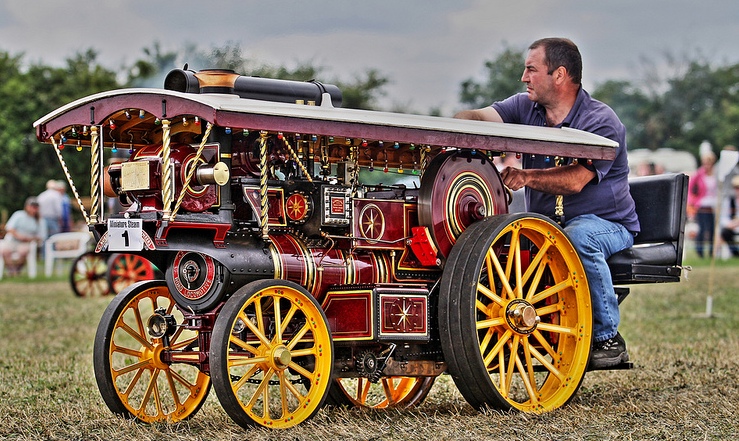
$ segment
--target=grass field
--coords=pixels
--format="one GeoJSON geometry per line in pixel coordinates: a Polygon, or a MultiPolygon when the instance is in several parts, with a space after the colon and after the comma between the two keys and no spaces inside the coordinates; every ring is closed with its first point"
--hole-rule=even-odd
{"type": "Polygon", "coordinates": [[[48,281],[4,280],[0,283],[0,439],[37,440],[249,440],[261,439],[290,440],[419,440],[423,439],[474,440],[502,439],[509,440],[727,440],[739,437],[739,381],[739,262],[720,262],[714,266],[694,260],[694,268],[680,284],[635,286],[622,306],[622,330],[635,368],[628,371],[588,372],[578,394],[569,405],[544,415],[475,411],[461,398],[449,376],[440,376],[423,406],[413,410],[370,411],[354,409],[325,409],[309,422],[288,431],[244,430],[229,419],[212,393],[199,413],[186,423],[145,425],[114,417],[102,403],[92,371],[92,345],[97,323],[110,298],[82,299],[73,296],[65,277],[48,281]],[[707,295],[713,298],[713,317],[705,317],[707,295]]]}

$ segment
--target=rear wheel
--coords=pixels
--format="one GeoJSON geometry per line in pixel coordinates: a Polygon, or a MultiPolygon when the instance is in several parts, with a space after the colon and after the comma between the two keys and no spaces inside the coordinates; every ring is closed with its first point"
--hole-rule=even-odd
{"type": "Polygon", "coordinates": [[[146,280],[153,280],[155,277],[155,271],[151,262],[140,256],[133,254],[123,254],[115,253],[109,258],[107,263],[108,267],[107,278],[112,293],[116,294],[136,282],[146,280]]]}
{"type": "Polygon", "coordinates": [[[80,297],[91,297],[108,295],[110,291],[106,275],[108,267],[106,261],[107,255],[103,255],[90,251],[84,253],[76,258],[72,264],[70,274],[70,284],[74,294],[80,297]]]}
{"type": "Polygon", "coordinates": [[[132,285],[116,296],[103,314],[95,337],[93,354],[95,375],[100,392],[108,408],[114,413],[148,423],[164,421],[174,422],[183,420],[193,415],[200,409],[210,389],[210,378],[194,366],[198,359],[198,333],[179,326],[183,323],[183,315],[176,306],[164,281],[148,281],[132,285]],[[152,337],[146,328],[149,318],[157,312],[173,319],[171,335],[158,338],[152,337]]]}
{"type": "Polygon", "coordinates": [[[330,384],[333,361],[333,346],[325,315],[316,301],[306,290],[295,283],[283,280],[260,280],[251,283],[238,290],[225,304],[215,323],[210,354],[211,373],[215,390],[224,410],[242,427],[257,425],[273,428],[286,428],[294,426],[312,417],[322,406],[330,384]]]}
{"type": "Polygon", "coordinates": [[[490,407],[538,413],[555,409],[567,403],[579,388],[588,364],[591,342],[592,315],[588,284],[579,256],[560,227],[547,218],[533,214],[514,214],[493,217],[475,224],[465,231],[452,252],[442,275],[439,306],[440,334],[442,347],[449,371],[462,394],[469,403],[477,408],[490,407]]]}
{"type": "Polygon", "coordinates": [[[374,384],[366,378],[360,377],[358,378],[341,378],[334,380],[330,392],[330,397],[333,404],[373,408],[377,409],[384,408],[407,408],[420,405],[428,395],[435,381],[435,377],[384,377],[374,384]]]}

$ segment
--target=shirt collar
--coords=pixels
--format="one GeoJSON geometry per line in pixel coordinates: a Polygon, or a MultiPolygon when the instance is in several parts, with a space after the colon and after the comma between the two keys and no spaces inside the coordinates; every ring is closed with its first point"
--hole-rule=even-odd
{"type": "MultiPolygon", "coordinates": [[[[570,111],[561,124],[556,127],[570,127],[582,104],[585,100],[588,95],[586,91],[580,85],[577,95],[576,100],[573,106],[570,111]]],[[[535,111],[539,114],[544,122],[543,125],[546,125],[546,109],[537,102],[535,102],[534,107],[535,111]]]]}

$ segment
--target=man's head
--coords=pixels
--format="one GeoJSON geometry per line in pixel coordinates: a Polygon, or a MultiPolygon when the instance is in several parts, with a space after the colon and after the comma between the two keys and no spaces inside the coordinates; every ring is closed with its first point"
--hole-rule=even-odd
{"type": "Polygon", "coordinates": [[[545,38],[536,41],[529,46],[529,50],[533,50],[538,48],[542,48],[545,56],[544,61],[547,66],[547,73],[551,75],[554,71],[560,67],[564,68],[574,84],[580,85],[582,80],[582,59],[578,48],[571,40],[564,38],[545,38]]]}
{"type": "Polygon", "coordinates": [[[28,197],[25,202],[24,207],[25,211],[33,217],[38,218],[39,212],[39,205],[38,201],[36,197],[28,197]]]}
{"type": "Polygon", "coordinates": [[[570,40],[559,38],[549,38],[538,40],[531,45],[525,61],[525,66],[521,81],[526,83],[529,99],[547,108],[553,107],[564,101],[572,100],[573,101],[580,87],[580,83],[582,66],[581,59],[578,49],[570,40]]]}

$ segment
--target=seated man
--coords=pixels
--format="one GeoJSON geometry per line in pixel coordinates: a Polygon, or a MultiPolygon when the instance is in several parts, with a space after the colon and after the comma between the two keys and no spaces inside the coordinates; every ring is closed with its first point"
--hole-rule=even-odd
{"type": "Polygon", "coordinates": [[[8,274],[12,276],[19,274],[26,262],[30,250],[31,242],[41,243],[46,238],[47,234],[46,223],[39,217],[39,205],[36,197],[29,197],[26,201],[23,210],[15,211],[6,224],[6,234],[3,240],[0,244],[0,249],[8,274]]]}
{"type": "Polygon", "coordinates": [[[488,121],[555,127],[569,127],[595,133],[620,143],[614,161],[573,161],[555,168],[554,160],[544,155],[523,155],[523,169],[508,167],[501,174],[505,185],[514,191],[524,187],[528,210],[554,217],[556,195],[563,195],[565,223],[564,228],[580,255],[589,282],[593,311],[593,349],[590,365],[591,369],[603,369],[629,361],[625,343],[618,331],[620,319],[617,297],[606,260],[613,254],[633,245],[635,235],[640,229],[634,203],[629,191],[628,178],[628,166],[625,128],[611,108],[591,97],[581,86],[582,59],[577,46],[569,40],[560,38],[549,38],[535,41],[529,48],[521,81],[526,83],[527,92],[518,94],[484,108],[459,112],[455,117],[488,121]]]}

